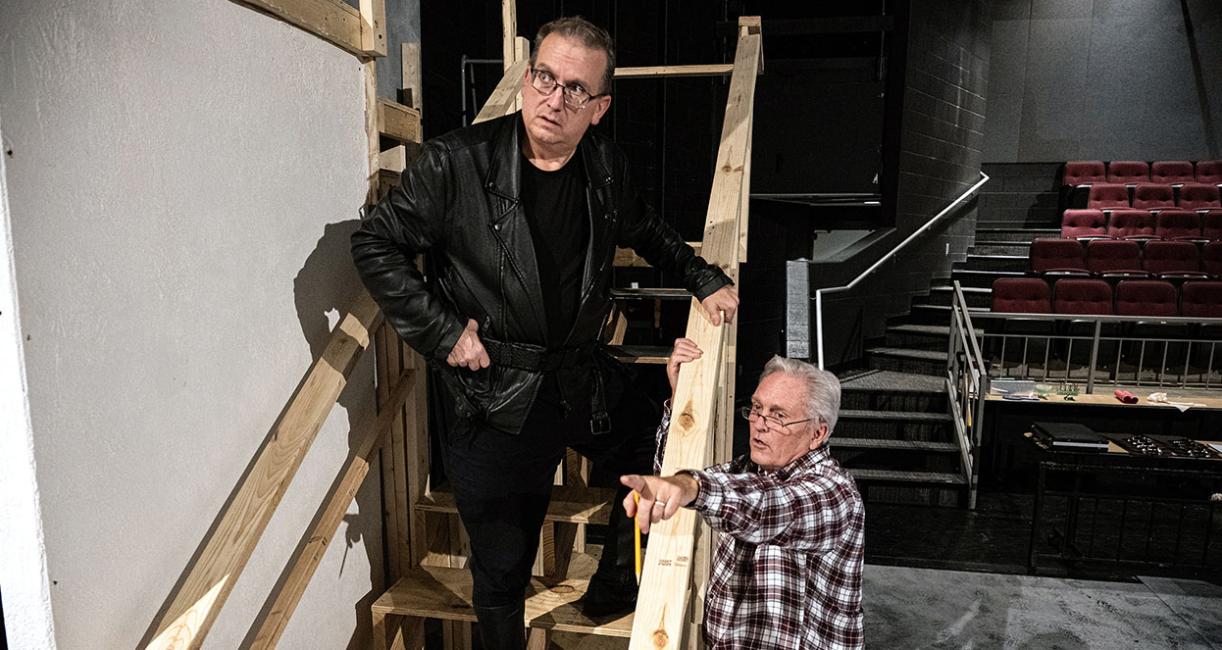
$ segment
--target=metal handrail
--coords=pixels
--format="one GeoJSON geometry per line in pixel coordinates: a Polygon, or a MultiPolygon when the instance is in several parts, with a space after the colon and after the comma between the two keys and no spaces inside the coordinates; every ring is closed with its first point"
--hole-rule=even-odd
{"type": "Polygon", "coordinates": [[[1011,312],[995,312],[987,310],[976,310],[976,318],[1052,322],[1067,321],[1078,322],[1125,323],[1194,324],[1222,325],[1222,318],[1153,316],[1116,315],[1070,314],[1054,314],[1011,312]]]}
{"type": "Polygon", "coordinates": [[[984,364],[983,355],[975,335],[975,328],[971,318],[971,315],[959,281],[955,279],[953,286],[956,298],[956,304],[960,307],[966,326],[966,337],[970,342],[971,349],[978,368],[983,368],[984,364]]]}
{"type": "Polygon", "coordinates": [[[979,481],[979,465],[978,452],[981,444],[984,418],[984,397],[989,391],[989,380],[988,371],[960,283],[953,280],[953,296],[949,328],[946,384],[955,431],[960,446],[961,458],[968,489],[969,508],[974,509],[979,481]]]}
{"type": "Polygon", "coordinates": [[[964,201],[991,178],[981,170],[981,179],[952,201],[932,218],[884,255],[873,264],[847,284],[835,287],[817,289],[815,294],[816,312],[816,335],[817,359],[819,368],[824,369],[823,330],[823,312],[822,307],[823,295],[851,290],[867,277],[876,271],[884,262],[893,257],[912,241],[927,232],[953,209],[964,201]]]}

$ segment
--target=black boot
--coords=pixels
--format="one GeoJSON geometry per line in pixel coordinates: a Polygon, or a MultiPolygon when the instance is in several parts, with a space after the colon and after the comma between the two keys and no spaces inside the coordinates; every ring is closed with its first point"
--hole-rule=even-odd
{"type": "Polygon", "coordinates": [[[492,607],[473,607],[479,624],[481,638],[484,650],[525,650],[526,644],[524,621],[524,603],[520,601],[516,604],[492,607]]]}
{"type": "Polygon", "coordinates": [[[604,544],[598,567],[580,604],[583,613],[590,618],[600,618],[616,614],[626,614],[635,607],[638,590],[635,575],[634,531],[635,519],[628,518],[619,504],[628,493],[627,488],[621,488],[617,494],[609,524],[608,536],[604,544]]]}

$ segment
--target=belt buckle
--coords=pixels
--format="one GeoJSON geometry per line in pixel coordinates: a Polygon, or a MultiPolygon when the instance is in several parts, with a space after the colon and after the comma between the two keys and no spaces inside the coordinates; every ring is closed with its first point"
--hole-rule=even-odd
{"type": "Polygon", "coordinates": [[[608,413],[604,413],[592,415],[590,421],[590,428],[592,435],[600,435],[608,433],[611,431],[610,419],[608,413]]]}

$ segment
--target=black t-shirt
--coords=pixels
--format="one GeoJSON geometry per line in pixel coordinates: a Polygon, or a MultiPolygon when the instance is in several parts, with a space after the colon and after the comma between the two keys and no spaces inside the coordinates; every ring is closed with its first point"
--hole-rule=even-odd
{"type": "Polygon", "coordinates": [[[561,169],[549,172],[538,169],[523,156],[521,199],[531,231],[542,287],[548,331],[547,347],[555,348],[563,345],[574,322],[580,299],[588,233],[588,219],[585,192],[585,175],[578,150],[561,169]]]}

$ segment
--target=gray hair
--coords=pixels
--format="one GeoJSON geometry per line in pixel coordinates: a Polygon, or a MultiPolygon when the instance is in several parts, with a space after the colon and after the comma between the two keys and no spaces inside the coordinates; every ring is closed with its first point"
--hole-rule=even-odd
{"type": "Polygon", "coordinates": [[[834,429],[837,421],[841,398],[841,386],[837,376],[828,371],[822,370],[809,363],[776,355],[772,357],[765,366],[760,376],[760,381],[772,374],[780,372],[803,380],[807,389],[806,402],[808,416],[827,424],[829,435],[834,429]]]}
{"type": "Polygon", "coordinates": [[[536,35],[530,58],[530,64],[533,69],[537,54],[545,38],[549,35],[554,34],[567,38],[577,40],[583,47],[603,51],[607,59],[599,94],[607,94],[610,90],[615,68],[614,42],[609,33],[604,29],[579,16],[557,18],[541,26],[536,35]]]}

